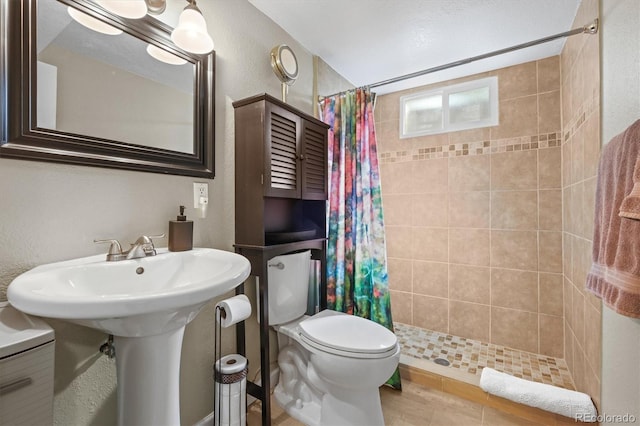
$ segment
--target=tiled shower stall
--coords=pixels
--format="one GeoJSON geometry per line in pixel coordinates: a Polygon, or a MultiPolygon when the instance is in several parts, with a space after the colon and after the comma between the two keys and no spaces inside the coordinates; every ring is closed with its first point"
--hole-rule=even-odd
{"type": "MultiPolygon", "coordinates": [[[[600,302],[584,291],[584,279],[589,268],[596,167],[600,148],[599,125],[599,57],[597,36],[581,35],[568,39],[561,55],[454,80],[378,97],[375,113],[380,163],[393,317],[394,322],[564,360],[578,389],[587,392],[599,403],[600,302]],[[499,126],[403,139],[399,139],[399,99],[403,95],[497,75],[499,94],[499,126]]],[[[597,0],[583,1],[573,26],[581,25],[598,16],[597,0]]]]}

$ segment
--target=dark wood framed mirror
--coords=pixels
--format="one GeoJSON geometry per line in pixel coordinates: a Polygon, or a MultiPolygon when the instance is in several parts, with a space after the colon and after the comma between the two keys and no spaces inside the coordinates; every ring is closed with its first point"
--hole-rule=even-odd
{"type": "Polygon", "coordinates": [[[65,163],[209,178],[214,178],[214,96],[215,52],[205,55],[191,54],[175,46],[170,38],[171,27],[148,15],[140,19],[122,18],[87,0],[0,0],[0,157],[65,163]],[[68,10],[80,11],[109,25],[119,35],[107,35],[88,29],[74,20],[68,10]]]}

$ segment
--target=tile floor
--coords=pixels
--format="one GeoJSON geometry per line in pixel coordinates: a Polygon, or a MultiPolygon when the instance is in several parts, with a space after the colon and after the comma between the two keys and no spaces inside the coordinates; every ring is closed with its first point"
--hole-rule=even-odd
{"type": "MultiPolygon", "coordinates": [[[[385,421],[385,426],[505,426],[510,425],[533,426],[539,424],[498,410],[490,407],[408,381],[403,381],[403,391],[399,392],[387,387],[382,387],[380,391],[385,421]]],[[[272,426],[298,426],[303,424],[288,416],[280,407],[272,396],[272,426]]],[[[247,416],[247,425],[252,426],[257,426],[261,425],[260,403],[256,402],[249,409],[247,416]]]]}
{"type": "Polygon", "coordinates": [[[432,361],[438,358],[443,358],[450,362],[450,368],[480,376],[483,367],[487,367],[529,380],[575,390],[571,376],[564,360],[517,350],[501,346],[424,329],[400,323],[394,323],[394,329],[402,348],[402,355],[423,360],[432,361]]]}

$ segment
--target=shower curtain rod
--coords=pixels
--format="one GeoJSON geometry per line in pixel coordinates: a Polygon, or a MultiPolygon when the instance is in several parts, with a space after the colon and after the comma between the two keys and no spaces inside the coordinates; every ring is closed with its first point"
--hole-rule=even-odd
{"type": "MultiPolygon", "coordinates": [[[[439,71],[463,65],[476,61],[503,54],[513,51],[549,42],[561,38],[584,33],[589,34],[597,34],[599,26],[599,20],[595,19],[590,23],[582,27],[573,29],[568,31],[543,38],[502,49],[472,57],[456,61],[393,78],[362,86],[362,88],[372,88],[391,84],[428,74],[439,71]]],[[[340,92],[327,96],[319,96],[318,101],[322,101],[323,99],[348,92],[355,89],[351,89],[346,91],[340,92]]]]}

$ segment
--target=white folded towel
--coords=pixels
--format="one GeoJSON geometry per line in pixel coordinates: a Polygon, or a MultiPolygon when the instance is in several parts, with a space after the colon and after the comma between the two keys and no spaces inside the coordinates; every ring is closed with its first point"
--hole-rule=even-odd
{"type": "Polygon", "coordinates": [[[583,393],[545,384],[525,380],[488,368],[483,368],[480,382],[480,386],[484,391],[509,400],[555,413],[581,421],[595,421],[597,414],[596,409],[588,395],[583,393]]]}

